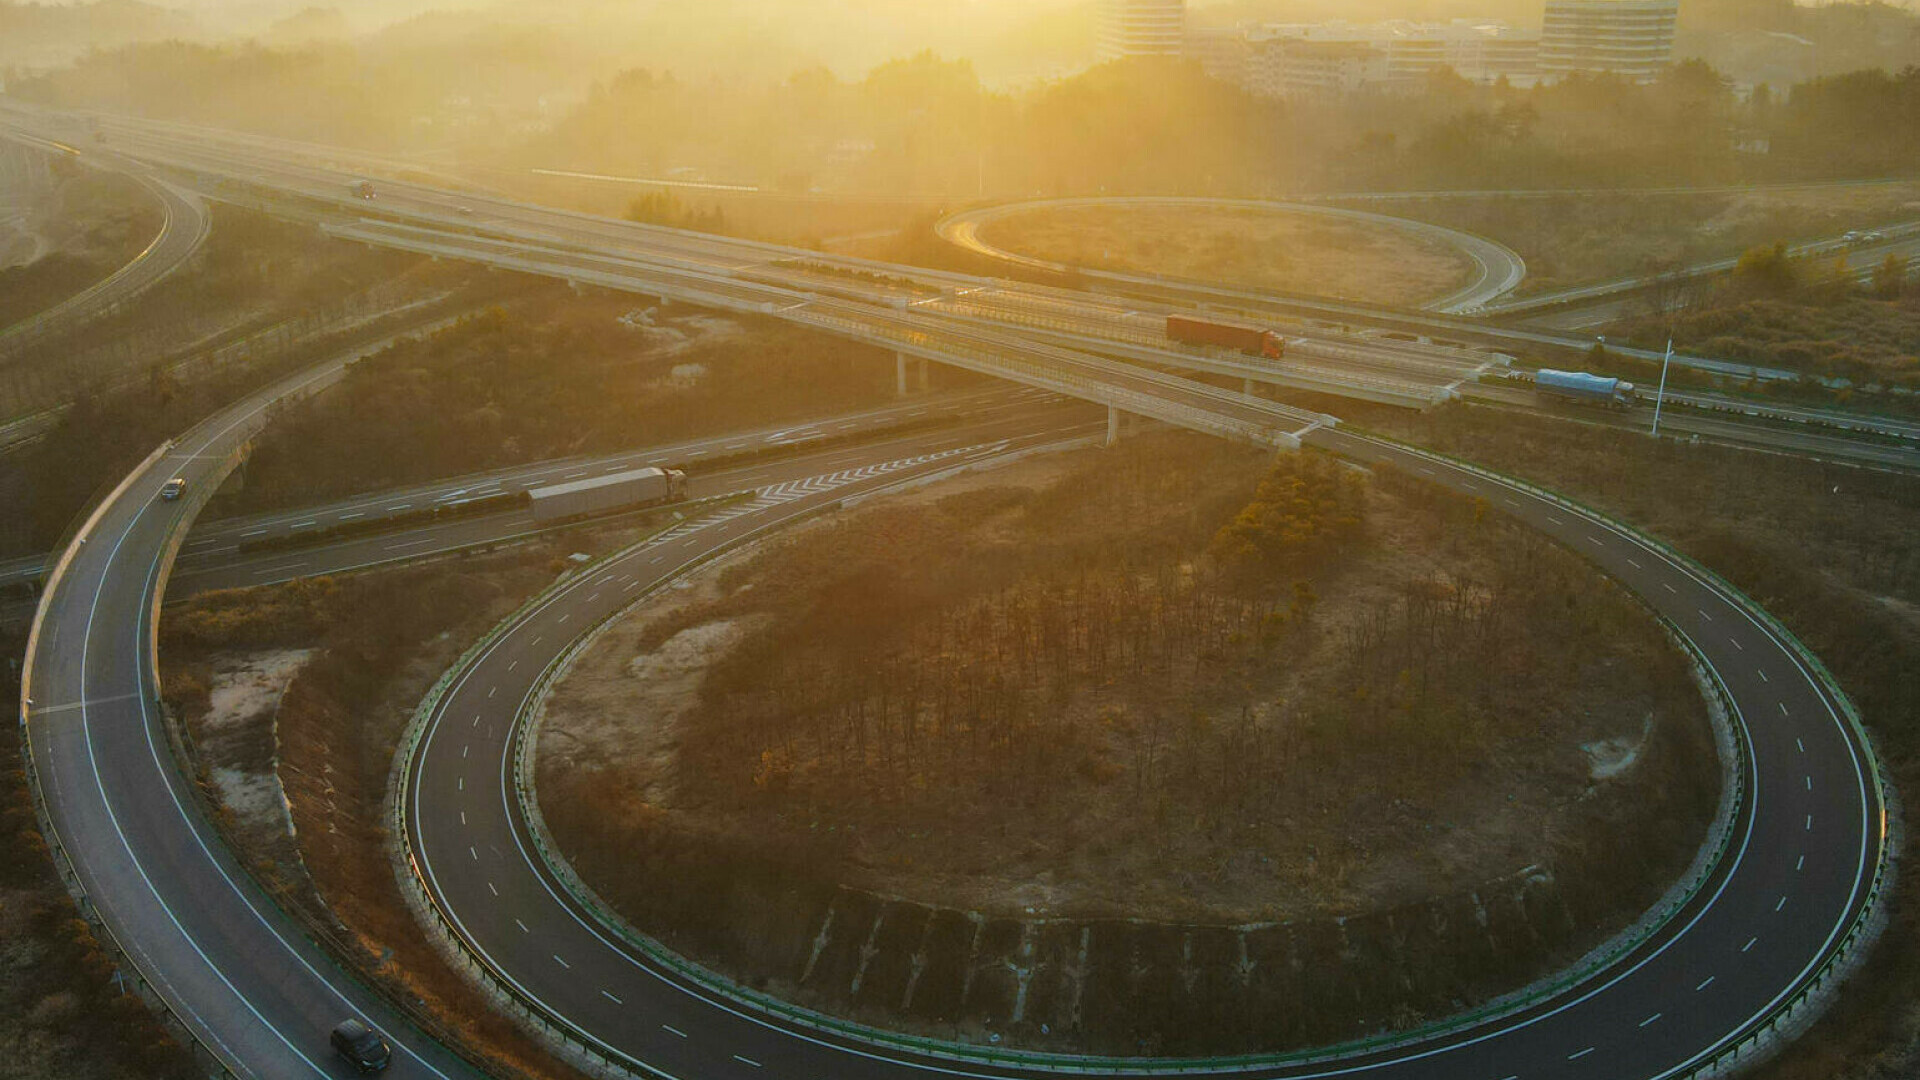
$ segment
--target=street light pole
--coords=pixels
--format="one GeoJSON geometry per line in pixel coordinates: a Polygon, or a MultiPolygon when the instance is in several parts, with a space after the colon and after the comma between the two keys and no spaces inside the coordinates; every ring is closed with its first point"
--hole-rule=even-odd
{"type": "Polygon", "coordinates": [[[1661,378],[1656,398],[1656,406],[1652,426],[1652,437],[1657,438],[1659,431],[1659,425],[1668,373],[1673,353],[1673,345],[1670,337],[1663,363],[1661,378]]]}

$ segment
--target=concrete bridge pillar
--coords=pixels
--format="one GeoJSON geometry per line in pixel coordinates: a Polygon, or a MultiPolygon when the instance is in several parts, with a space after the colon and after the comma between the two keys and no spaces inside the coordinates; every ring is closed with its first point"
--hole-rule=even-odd
{"type": "MultiPolygon", "coordinates": [[[[909,396],[909,359],[904,353],[896,352],[896,395],[902,397],[909,396]]],[[[913,360],[915,374],[914,381],[919,392],[927,392],[930,386],[929,361],[923,358],[913,360]]]]}

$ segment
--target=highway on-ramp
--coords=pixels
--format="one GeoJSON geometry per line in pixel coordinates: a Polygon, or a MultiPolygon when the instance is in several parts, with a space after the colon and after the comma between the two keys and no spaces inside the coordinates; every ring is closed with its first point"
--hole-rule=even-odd
{"type": "MultiPolygon", "coordinates": [[[[76,327],[149,288],[183,264],[203,243],[210,229],[210,219],[199,197],[158,177],[144,164],[110,158],[110,167],[127,173],[156,199],[162,211],[162,227],[148,245],[111,275],[59,304],[22,321],[0,329],[0,355],[9,354],[76,327]]],[[[40,145],[41,141],[0,126],[0,135],[40,145]]],[[[51,153],[69,153],[68,149],[57,144],[40,147],[51,153]]]]}
{"type": "MultiPolygon", "coordinates": [[[[1309,441],[1361,461],[1384,461],[1480,497],[1575,549],[1630,586],[1690,640],[1724,684],[1735,706],[1746,791],[1727,853],[1707,886],[1648,942],[1566,991],[1517,1013],[1398,1047],[1331,1060],[1240,1062],[1224,1070],[1261,1077],[1355,1076],[1463,1080],[1510,1077],[1645,1078],[1684,1075],[1749,1037],[1812,983],[1851,936],[1882,868],[1884,807],[1867,749],[1837,700],[1788,641],[1726,587],[1638,535],[1556,499],[1419,453],[1340,431],[1320,431],[1309,441]]],[[[626,1064],[675,1078],[1021,1076],[1044,1071],[1023,1063],[934,1055],[900,1043],[879,1044],[758,1010],[660,963],[597,920],[538,856],[516,793],[514,764],[521,723],[542,674],[577,637],[682,570],[766,528],[858,489],[850,487],[698,519],[592,571],[520,615],[456,676],[426,725],[405,791],[408,841],[422,881],[445,923],[510,992],[626,1064]]],[[[1094,1075],[1137,1071],[1093,1064],[1094,1075]]]]}
{"type": "MultiPolygon", "coordinates": [[[[150,459],[92,516],[56,572],[41,605],[28,651],[21,717],[55,848],[106,934],[211,1060],[238,1077],[346,1076],[328,1048],[327,1031],[347,1014],[367,1015],[395,1034],[395,1076],[450,1077],[469,1074],[452,1055],[408,1031],[379,999],[342,974],[262,893],[205,820],[172,756],[152,662],[155,608],[171,562],[171,541],[184,525],[186,502],[161,502],[158,490],[170,475],[198,476],[215,468],[287,385],[229,410],[150,459]]],[[[334,373],[325,369],[301,378],[320,381],[334,373]]]]}

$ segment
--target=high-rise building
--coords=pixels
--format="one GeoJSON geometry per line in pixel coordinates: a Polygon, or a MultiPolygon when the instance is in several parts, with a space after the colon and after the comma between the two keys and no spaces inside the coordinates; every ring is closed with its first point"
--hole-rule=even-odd
{"type": "Polygon", "coordinates": [[[1100,0],[1098,11],[1098,57],[1103,61],[1139,56],[1181,56],[1185,32],[1185,0],[1100,0]]]}
{"type": "Polygon", "coordinates": [[[1640,83],[1650,82],[1672,62],[1679,0],[1547,0],[1539,56],[1541,74],[1550,80],[1578,72],[1613,74],[1640,83]]]}

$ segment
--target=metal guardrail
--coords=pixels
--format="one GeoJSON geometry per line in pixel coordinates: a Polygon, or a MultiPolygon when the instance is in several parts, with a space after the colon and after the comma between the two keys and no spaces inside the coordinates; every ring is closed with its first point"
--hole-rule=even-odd
{"type": "MultiPolygon", "coordinates": [[[[37,823],[48,844],[58,875],[94,933],[105,937],[105,943],[118,959],[117,968],[129,974],[143,999],[158,1006],[171,1031],[186,1036],[188,1053],[230,1077],[235,1075],[224,1060],[131,959],[136,954],[123,943],[94,905],[74,859],[53,820],[39,778],[29,722],[32,709],[34,659],[38,651],[47,606],[44,601],[36,609],[22,663],[19,729],[22,758],[37,823]]],[[[57,588],[81,548],[80,541],[90,533],[108,507],[170,451],[175,443],[164,442],[113,487],[97,493],[77,516],[57,550],[60,554],[47,576],[42,597],[57,588]]]]}
{"type": "Polygon", "coordinates": [[[1793,995],[1731,1042],[1688,1071],[1687,1076],[1704,1076],[1756,1050],[1758,1043],[1786,1022],[1831,980],[1870,931],[1891,865],[1891,850],[1884,819],[1889,775],[1873,744],[1860,713],[1832,672],[1795,634],[1733,584],[1693,558],[1591,506],[1519,478],[1441,454],[1403,444],[1382,436],[1354,431],[1356,435],[1522,491],[1592,520],[1628,533],[1653,550],[1715,586],[1717,590],[1765,629],[1813,674],[1827,700],[1844,719],[1864,757],[1876,800],[1883,809],[1874,869],[1859,910],[1831,954],[1793,995]]]}
{"type": "MultiPolygon", "coordinates": [[[[1716,881],[1724,858],[1733,843],[1732,823],[1744,808],[1749,790],[1748,763],[1743,755],[1732,774],[1732,788],[1710,833],[1714,847],[1696,860],[1694,877],[1621,934],[1558,975],[1429,1025],[1291,1053],[1184,1058],[1137,1059],[996,1049],[896,1033],[822,1014],[734,983],[676,954],[635,929],[576,875],[564,856],[554,850],[533,795],[531,740],[523,713],[513,765],[515,785],[535,851],[572,900],[638,952],[687,981],[792,1025],[872,1045],[891,1047],[928,1058],[1036,1068],[1067,1073],[1135,1073],[1150,1075],[1235,1072],[1280,1065],[1318,1063],[1389,1050],[1525,1011],[1581,985],[1644,946],[1716,881]]],[[[537,709],[556,679],[615,613],[587,628],[539,674],[527,699],[537,709]]],[[[1737,716],[1729,693],[1692,641],[1662,617],[1669,635],[1685,647],[1699,670],[1706,672],[1721,706],[1730,718],[1737,716]]],[[[699,567],[736,545],[729,545],[688,564],[680,573],[699,567]]],[[[666,586],[664,581],[634,599],[636,605],[666,586]]],[[[450,679],[467,665],[465,659],[442,679],[450,679]]],[[[569,1041],[587,1043],[584,1033],[568,1034],[569,1041]]],[[[500,624],[502,633],[517,616],[500,624]]]]}

